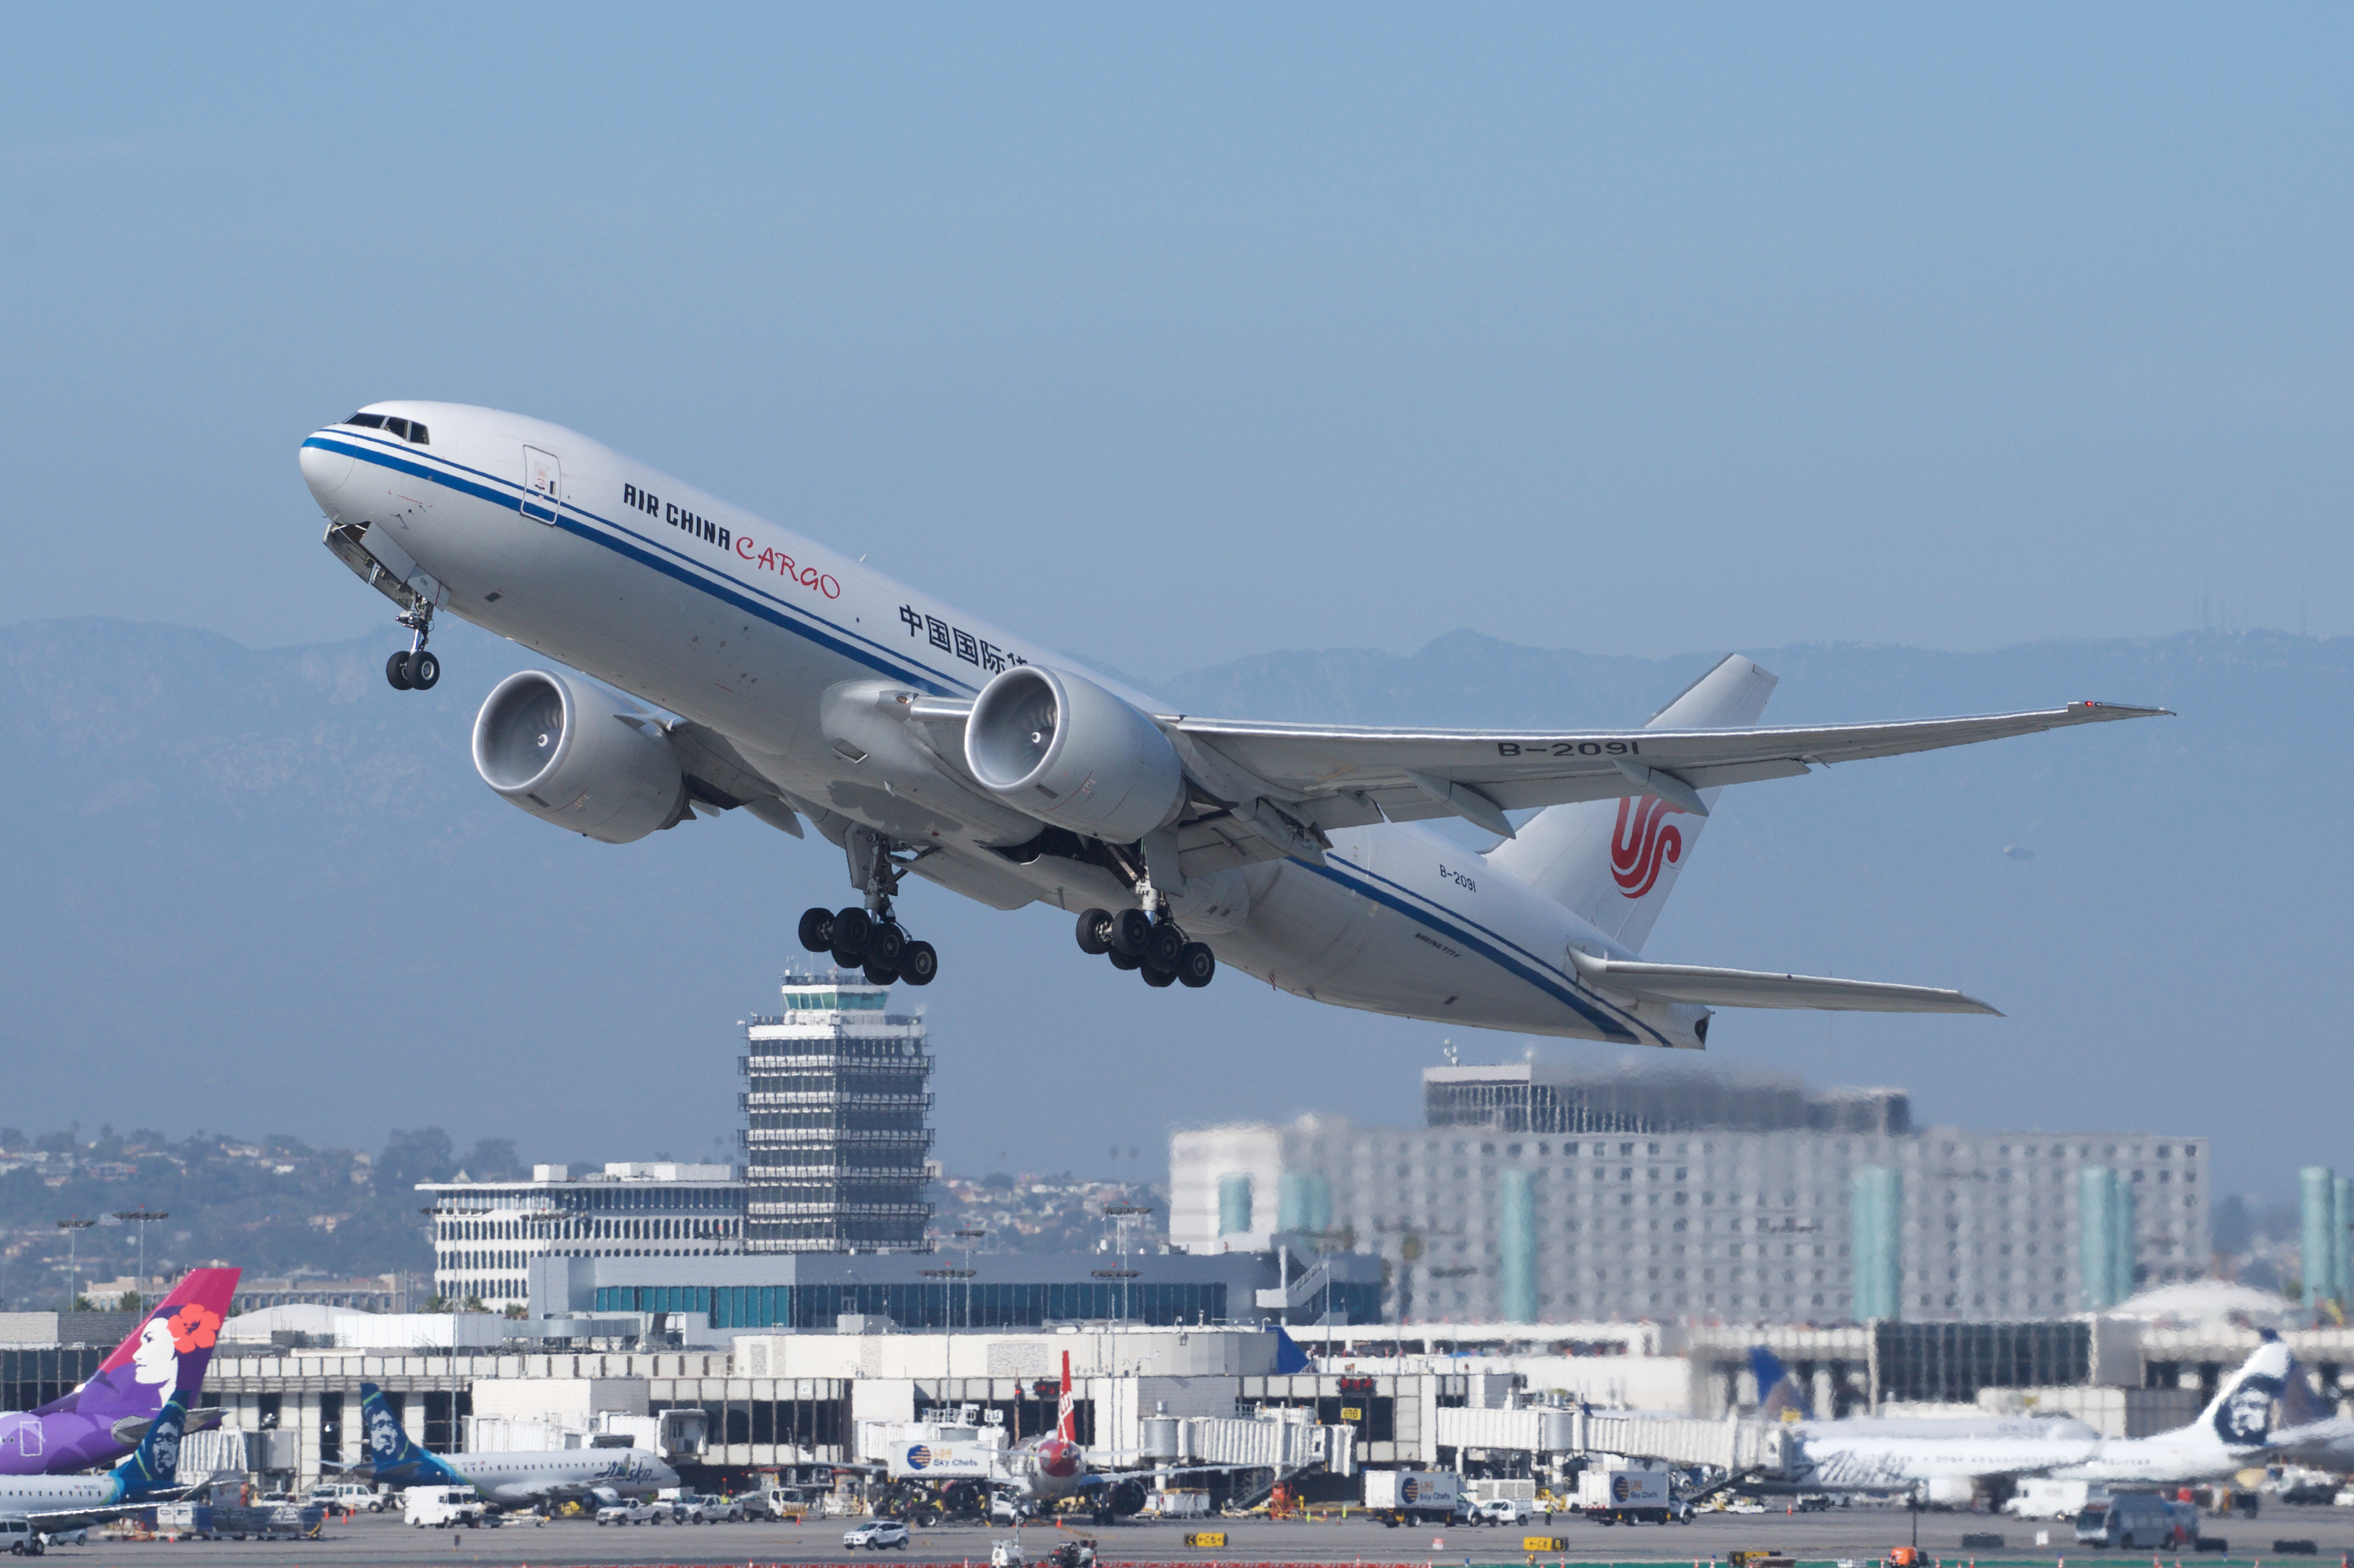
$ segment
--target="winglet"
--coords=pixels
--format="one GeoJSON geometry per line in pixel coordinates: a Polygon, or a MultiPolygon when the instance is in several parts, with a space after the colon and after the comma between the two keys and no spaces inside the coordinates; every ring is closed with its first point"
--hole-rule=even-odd
{"type": "Polygon", "coordinates": [[[2088,721],[2135,718],[2152,716],[2178,716],[2173,711],[2158,707],[2137,706],[2089,699],[2069,703],[2067,711],[2073,717],[2088,721]]]}

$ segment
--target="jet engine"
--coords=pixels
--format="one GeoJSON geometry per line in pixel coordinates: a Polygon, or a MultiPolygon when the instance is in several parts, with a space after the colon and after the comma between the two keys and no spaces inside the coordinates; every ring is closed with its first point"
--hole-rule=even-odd
{"type": "Polygon", "coordinates": [[[479,713],[472,731],[472,757],[479,774],[498,794],[538,818],[611,844],[632,842],[681,821],[687,809],[684,772],[669,741],[642,728],[644,718],[618,706],[616,700],[577,678],[547,672],[527,671],[510,675],[493,689],[479,713]]]}
{"type": "Polygon", "coordinates": [[[992,679],[975,700],[966,724],[965,750],[968,769],[983,787],[1018,810],[1058,827],[1118,843],[1132,842],[1174,820],[1184,801],[1183,767],[1169,739],[1144,713],[1100,687],[1075,675],[1025,664],[1008,669],[992,679]]]}

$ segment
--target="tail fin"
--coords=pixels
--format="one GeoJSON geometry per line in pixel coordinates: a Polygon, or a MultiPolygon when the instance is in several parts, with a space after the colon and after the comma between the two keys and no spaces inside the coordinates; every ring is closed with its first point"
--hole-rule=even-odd
{"type": "Polygon", "coordinates": [[[1801,1389],[1769,1349],[1758,1344],[1750,1351],[1751,1368],[1757,1386],[1761,1415],[1771,1421],[1791,1421],[1810,1419],[1812,1415],[1801,1389]]]}
{"type": "Polygon", "coordinates": [[[1076,1442],[1076,1414],[1069,1351],[1062,1351],[1062,1373],[1057,1421],[1057,1436],[1067,1442],[1076,1442]]]}
{"type": "Polygon", "coordinates": [[[149,1425],[137,1447],[111,1472],[116,1488],[115,1502],[134,1502],[151,1494],[175,1487],[186,1413],[183,1399],[175,1393],[149,1425]]]}
{"type": "MultiPolygon", "coordinates": [[[[1607,800],[1579,802],[1548,808],[1488,855],[1489,861],[1571,909],[1632,951],[1640,951],[1705,821],[1649,793],[1607,800]]],[[[1648,722],[1655,729],[1738,728],[1755,724],[1777,679],[1741,655],[1728,655],[1648,722]]],[[[1719,789],[1702,789],[1702,801],[1712,806],[1719,789]]]]}
{"type": "Polygon", "coordinates": [[[370,1473],[376,1480],[401,1487],[442,1484],[472,1486],[469,1480],[444,1461],[413,1443],[376,1384],[367,1381],[361,1383],[362,1426],[367,1442],[370,1473]]]}
{"type": "Polygon", "coordinates": [[[2271,1434],[2274,1404],[2285,1396],[2291,1364],[2289,1347],[2269,1335],[2235,1373],[2224,1382],[2192,1429],[2208,1431],[2227,1451],[2264,1446],[2271,1434]]]}
{"type": "Polygon", "coordinates": [[[232,1267],[194,1269],[146,1315],[84,1383],[35,1413],[42,1414],[69,1411],[110,1423],[154,1417],[175,1393],[184,1407],[196,1404],[221,1327],[229,1310],[241,1270],[232,1267]]]}

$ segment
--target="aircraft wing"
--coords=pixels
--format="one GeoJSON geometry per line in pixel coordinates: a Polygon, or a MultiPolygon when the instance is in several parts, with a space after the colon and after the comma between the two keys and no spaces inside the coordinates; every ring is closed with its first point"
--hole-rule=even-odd
{"type": "MultiPolygon", "coordinates": [[[[1515,834],[1506,811],[1649,793],[1685,811],[1706,816],[1702,789],[1807,774],[1810,768],[1976,743],[2086,724],[2166,715],[2168,710],[2085,701],[2053,708],[1976,716],[1850,725],[1745,728],[1531,731],[1384,728],[1221,720],[1180,714],[1153,714],[1209,800],[1178,827],[1182,870],[1195,874],[1286,853],[1320,861],[1329,830],[1457,814],[1508,839],[1515,834]]],[[[960,755],[969,699],[912,696],[907,717],[936,729],[940,756],[960,755]]]]}
{"type": "Polygon", "coordinates": [[[1754,1009],[1971,1013],[2002,1016],[1997,1009],[1956,991],[1889,983],[1597,958],[1572,948],[1568,955],[1580,978],[1594,990],[1631,999],[1754,1009]]]}
{"type": "Polygon", "coordinates": [[[1971,744],[2079,725],[2157,715],[2167,710],[2084,701],[2054,708],[1978,716],[1837,726],[1677,730],[1470,731],[1318,726],[1158,715],[1164,729],[1214,750],[1243,770],[1304,803],[1331,796],[1371,803],[1394,821],[1458,814],[1496,828],[1504,811],[1649,792],[1704,816],[1697,792],[1707,788],[1806,774],[1813,767],[1971,744]]]}

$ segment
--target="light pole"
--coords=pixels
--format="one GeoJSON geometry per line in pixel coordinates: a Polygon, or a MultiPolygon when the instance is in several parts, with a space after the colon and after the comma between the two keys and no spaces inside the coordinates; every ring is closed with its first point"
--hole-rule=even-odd
{"type": "Polygon", "coordinates": [[[80,1231],[92,1227],[97,1224],[96,1220],[76,1217],[54,1221],[56,1226],[68,1234],[69,1242],[69,1279],[67,1309],[72,1310],[74,1302],[78,1298],[78,1242],[80,1231]]]}
{"type": "Polygon", "coordinates": [[[114,1212],[116,1220],[135,1225],[138,1237],[138,1284],[143,1309],[153,1305],[145,1299],[144,1287],[147,1281],[144,1260],[144,1240],[148,1224],[169,1217],[169,1212],[151,1210],[143,1204],[137,1210],[114,1212]]]}
{"type": "Polygon", "coordinates": [[[986,1227],[967,1224],[951,1234],[963,1244],[961,1253],[967,1283],[964,1287],[966,1326],[970,1330],[972,1327],[970,1281],[974,1273],[970,1260],[974,1243],[989,1234],[986,1227]]]}
{"type": "Polygon", "coordinates": [[[1125,1319],[1131,1304],[1126,1281],[1136,1277],[1139,1271],[1128,1269],[1126,1255],[1127,1225],[1132,1218],[1152,1213],[1151,1205],[1127,1202],[1103,1204],[1100,1213],[1114,1220],[1120,1264],[1118,1276],[1120,1279],[1121,1318],[1125,1319]]]}

